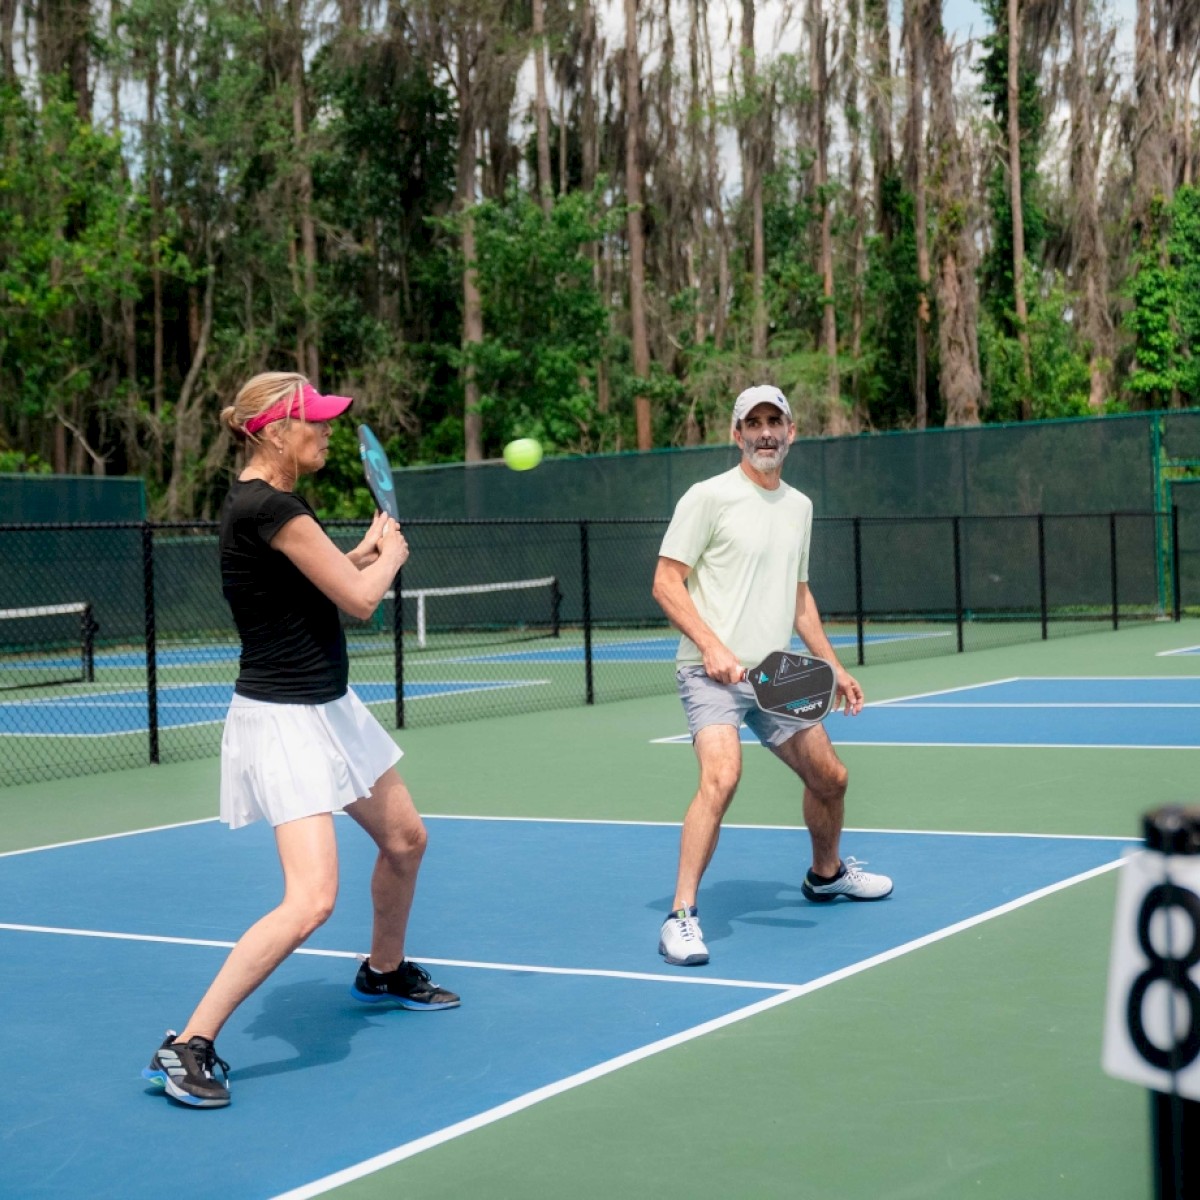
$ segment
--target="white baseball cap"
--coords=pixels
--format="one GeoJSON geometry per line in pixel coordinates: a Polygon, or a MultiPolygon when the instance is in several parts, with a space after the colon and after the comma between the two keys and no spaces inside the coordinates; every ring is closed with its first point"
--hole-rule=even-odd
{"type": "Polygon", "coordinates": [[[772,385],[762,384],[749,387],[740,393],[736,398],[733,410],[732,423],[735,428],[756,406],[765,403],[773,405],[791,422],[793,421],[792,413],[787,400],[779,389],[772,385]]]}

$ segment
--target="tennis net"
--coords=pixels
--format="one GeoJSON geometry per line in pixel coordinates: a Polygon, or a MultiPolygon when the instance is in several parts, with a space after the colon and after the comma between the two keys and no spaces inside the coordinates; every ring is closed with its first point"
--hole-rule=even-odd
{"type": "Polygon", "coordinates": [[[94,677],[94,640],[98,629],[90,602],[76,602],[0,609],[0,690],[92,681],[94,677]]]}
{"type": "MultiPolygon", "coordinates": [[[[484,642],[517,641],[545,637],[559,637],[562,594],[557,576],[540,578],[459,585],[401,588],[401,617],[406,639],[412,638],[419,649],[443,649],[484,642]]],[[[395,592],[388,591],[381,606],[380,621],[388,628],[395,622],[395,592]]]]}

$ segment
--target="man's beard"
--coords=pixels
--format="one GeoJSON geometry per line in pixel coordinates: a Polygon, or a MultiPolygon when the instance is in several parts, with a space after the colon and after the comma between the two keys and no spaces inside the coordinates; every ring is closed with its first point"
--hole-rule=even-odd
{"type": "Polygon", "coordinates": [[[775,447],[764,453],[757,450],[758,443],[744,443],[744,457],[755,470],[762,472],[770,472],[780,469],[786,457],[790,447],[787,439],[778,439],[775,447]]]}

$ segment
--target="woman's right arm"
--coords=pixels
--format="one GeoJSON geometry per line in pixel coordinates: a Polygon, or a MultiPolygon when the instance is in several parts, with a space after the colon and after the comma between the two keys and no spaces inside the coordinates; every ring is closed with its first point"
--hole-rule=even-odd
{"type": "Polygon", "coordinates": [[[312,516],[300,515],[287,522],[275,535],[270,544],[272,548],[281,551],[325,595],[347,614],[361,620],[369,619],[393,582],[396,574],[408,557],[409,548],[397,524],[389,518],[381,524],[377,542],[378,558],[360,569],[335,545],[312,516]]]}

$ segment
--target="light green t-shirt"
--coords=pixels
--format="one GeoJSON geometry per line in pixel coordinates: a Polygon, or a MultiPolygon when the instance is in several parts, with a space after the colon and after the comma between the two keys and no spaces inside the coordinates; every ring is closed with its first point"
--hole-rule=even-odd
{"type": "MultiPolygon", "coordinates": [[[[685,563],[691,568],[686,585],[702,618],[745,667],[754,665],[769,653],[789,645],[795,620],[797,582],[807,582],[813,510],[810,498],[783,482],[775,491],[760,488],[738,467],[692,486],[679,501],[660,548],[660,555],[685,563]]],[[[680,665],[703,663],[700,649],[686,636],[681,638],[676,659],[680,665]]]]}

